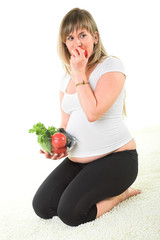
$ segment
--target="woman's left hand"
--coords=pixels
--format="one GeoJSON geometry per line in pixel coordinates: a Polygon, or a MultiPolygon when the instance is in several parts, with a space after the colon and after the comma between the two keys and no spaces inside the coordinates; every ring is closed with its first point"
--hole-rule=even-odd
{"type": "Polygon", "coordinates": [[[72,54],[70,60],[70,64],[72,71],[72,72],[75,77],[80,74],[85,74],[86,70],[86,68],[88,61],[88,57],[85,57],[84,50],[83,51],[80,47],[76,47],[73,51],[72,49],[72,54]]]}

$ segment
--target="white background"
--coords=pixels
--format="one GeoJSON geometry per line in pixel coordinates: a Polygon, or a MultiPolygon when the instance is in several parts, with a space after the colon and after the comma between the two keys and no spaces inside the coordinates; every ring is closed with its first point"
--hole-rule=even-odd
{"type": "Polygon", "coordinates": [[[159,124],[160,120],[159,106],[160,98],[159,81],[160,49],[159,45],[160,41],[159,26],[160,19],[159,10],[159,1],[136,0],[132,1],[124,0],[96,1],[76,0],[72,1],[26,0],[17,0],[11,1],[5,0],[1,0],[0,5],[0,88],[0,113],[1,153],[8,157],[21,152],[25,155],[28,151],[32,152],[36,151],[33,146],[36,141],[36,136],[32,136],[27,132],[36,122],[42,122],[47,126],[52,125],[59,127],[60,121],[59,98],[59,81],[64,72],[61,63],[57,54],[57,41],[59,26],[64,15],[71,9],[75,7],[83,8],[89,11],[93,16],[97,23],[103,43],[108,53],[119,57],[123,62],[125,66],[127,74],[126,86],[127,96],[126,100],[128,116],[126,123],[131,130],[159,124]]]}

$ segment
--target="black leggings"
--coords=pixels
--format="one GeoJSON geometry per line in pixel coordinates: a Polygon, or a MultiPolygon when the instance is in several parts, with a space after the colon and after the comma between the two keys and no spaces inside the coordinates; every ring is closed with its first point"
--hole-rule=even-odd
{"type": "Polygon", "coordinates": [[[138,172],[138,155],[136,149],[134,150],[127,150],[113,153],[88,163],[76,163],[72,161],[67,157],[54,169],[38,189],[33,200],[33,207],[36,214],[40,217],[46,219],[52,218],[54,216],[58,216],[66,224],[72,226],[77,226],[84,223],[95,220],[97,213],[97,209],[96,204],[104,199],[118,195],[125,191],[136,179],[138,172]]]}

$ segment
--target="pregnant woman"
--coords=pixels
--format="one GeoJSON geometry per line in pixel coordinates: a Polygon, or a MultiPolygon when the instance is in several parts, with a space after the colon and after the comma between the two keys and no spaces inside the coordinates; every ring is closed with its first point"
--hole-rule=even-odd
{"type": "Polygon", "coordinates": [[[88,11],[78,8],[74,8],[65,15],[60,25],[58,51],[66,72],[65,76],[61,79],[60,90],[61,123],[60,127],[64,128],[67,132],[77,138],[77,143],[68,153],[54,154],[45,153],[46,157],[54,160],[64,158],[64,159],[50,174],[41,185],[34,196],[33,203],[33,207],[36,214],[41,218],[48,219],[57,216],[66,224],[70,226],[77,226],[94,220],[110,210],[120,202],[141,192],[130,187],[136,179],[138,172],[138,155],[135,141],[128,130],[123,120],[123,116],[125,113],[125,84],[126,78],[124,66],[120,59],[116,57],[108,55],[103,46],[97,26],[92,16],[88,11]]]}

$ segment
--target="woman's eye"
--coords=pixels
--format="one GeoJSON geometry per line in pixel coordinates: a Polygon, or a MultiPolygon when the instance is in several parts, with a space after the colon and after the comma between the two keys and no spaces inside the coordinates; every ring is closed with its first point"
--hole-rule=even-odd
{"type": "Polygon", "coordinates": [[[73,40],[73,37],[70,36],[66,39],[69,40],[73,40]]]}
{"type": "Polygon", "coordinates": [[[81,37],[79,38],[83,38],[87,35],[83,34],[79,36],[81,37]]]}

